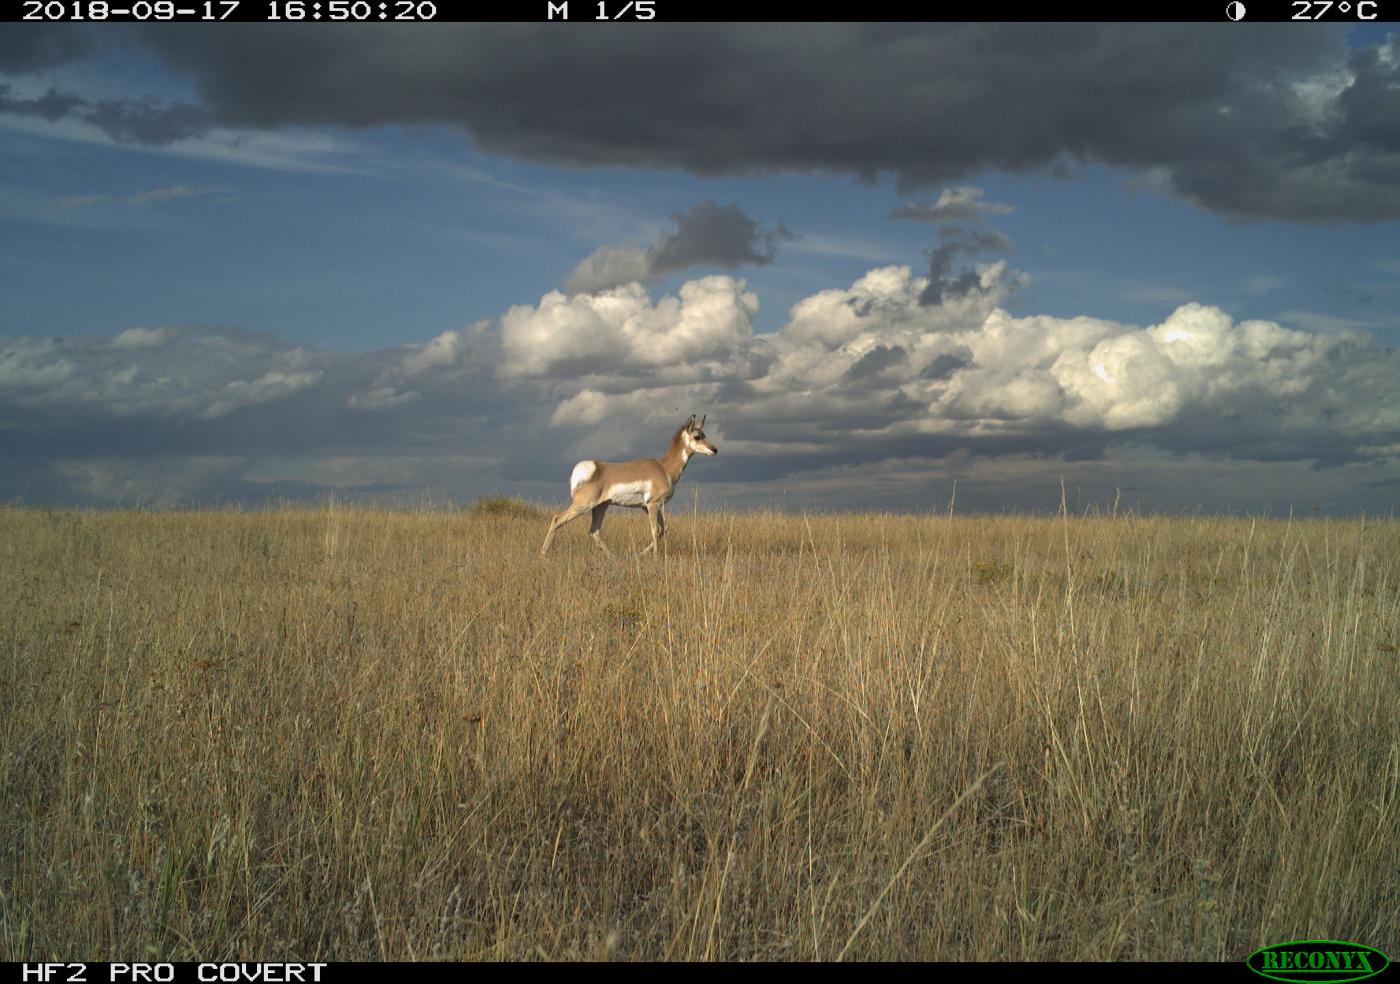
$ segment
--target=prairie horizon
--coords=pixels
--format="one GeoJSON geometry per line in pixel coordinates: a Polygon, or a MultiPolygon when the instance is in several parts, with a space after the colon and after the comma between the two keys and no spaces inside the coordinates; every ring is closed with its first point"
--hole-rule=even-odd
{"type": "MultiPolygon", "coordinates": [[[[1221,508],[1198,504],[1173,507],[1145,507],[1109,497],[1084,497],[1070,488],[1059,505],[1060,487],[1045,487],[1045,505],[982,507],[957,494],[941,501],[932,493],[925,504],[866,509],[814,504],[784,504],[781,499],[750,504],[716,503],[706,491],[703,476],[687,476],[666,510],[668,516],[717,515],[754,517],[773,516],[796,518],[807,516],[838,517],[1056,519],[1067,513],[1070,519],[1122,518],[1256,520],[1294,522],[1392,521],[1400,510],[1357,507],[1332,513],[1315,506],[1281,506],[1221,508]]],[[[333,508],[370,512],[442,515],[507,514],[547,521],[569,503],[565,491],[553,499],[493,492],[474,497],[428,490],[411,497],[362,495],[353,491],[323,494],[313,498],[275,497],[264,499],[181,502],[140,501],[122,504],[75,504],[58,501],[29,501],[20,495],[0,503],[0,510],[108,514],[128,513],[169,515],[211,513],[249,514],[317,512],[333,508]]],[[[623,506],[609,513],[608,526],[635,521],[645,526],[645,513],[623,506]]]]}

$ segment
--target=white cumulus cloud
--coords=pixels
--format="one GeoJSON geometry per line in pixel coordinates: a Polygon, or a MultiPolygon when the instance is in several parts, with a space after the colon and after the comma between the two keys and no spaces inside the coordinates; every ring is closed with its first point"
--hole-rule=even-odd
{"type": "Polygon", "coordinates": [[[512,308],[500,319],[504,358],[500,371],[507,377],[541,377],[669,371],[680,377],[695,373],[716,371],[716,366],[744,352],[752,342],[752,318],[759,304],[755,295],[746,291],[744,281],[726,276],[711,276],[685,283],[677,296],[668,296],[653,304],[642,286],[634,283],[595,294],[568,296],[556,290],[545,295],[537,307],[521,305],[512,308]]]}
{"type": "Polygon", "coordinates": [[[1012,315],[1005,302],[1023,279],[999,260],[967,270],[976,286],[923,304],[931,279],[903,266],[876,267],[846,286],[818,291],[794,304],[779,331],[755,334],[758,300],[741,278],[710,276],[686,282],[675,294],[653,298],[638,283],[572,297],[558,290],[489,320],[440,333],[424,342],[358,354],[303,349],[257,332],[167,327],[130,328],[106,338],[0,337],[0,459],[10,471],[0,495],[37,489],[102,502],[138,495],[143,460],[162,476],[176,457],[222,462],[192,484],[166,483],[200,494],[311,494],[327,480],[310,465],[323,456],[416,462],[383,468],[394,480],[364,484],[398,495],[449,473],[424,465],[442,455],[479,462],[481,490],[558,490],[572,460],[647,455],[690,413],[709,413],[708,432],[727,453],[713,466],[748,499],[782,483],[825,474],[851,481],[888,461],[913,483],[923,462],[1120,461],[1148,485],[1145,462],[1191,456],[1237,470],[1284,461],[1333,475],[1307,484],[1318,492],[1345,479],[1361,490],[1328,502],[1380,501],[1400,478],[1400,354],[1361,331],[1314,331],[1272,321],[1236,318],[1216,307],[1186,302],[1145,327],[1084,316],[1012,315]],[[273,459],[299,462],[294,474],[257,469],[273,459]]]}

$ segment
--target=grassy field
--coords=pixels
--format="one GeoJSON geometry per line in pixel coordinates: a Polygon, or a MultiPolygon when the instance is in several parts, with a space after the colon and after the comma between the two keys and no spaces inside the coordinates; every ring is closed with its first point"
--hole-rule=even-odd
{"type": "Polygon", "coordinates": [[[605,558],[587,543],[585,520],[561,530],[547,562],[536,556],[547,519],[516,507],[434,514],[330,506],[305,510],[163,513],[0,510],[0,959],[836,959],[1240,959],[1260,945],[1305,937],[1348,939],[1400,953],[1400,522],[1199,518],[674,514],[662,559],[630,556],[650,539],[639,513],[610,519],[604,533],[620,556],[605,558]]]}

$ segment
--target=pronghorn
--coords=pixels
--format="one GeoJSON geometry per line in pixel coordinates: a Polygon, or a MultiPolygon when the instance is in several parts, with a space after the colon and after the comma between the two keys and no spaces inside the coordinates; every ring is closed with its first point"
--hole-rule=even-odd
{"type": "Polygon", "coordinates": [[[659,458],[650,458],[621,463],[586,460],[575,465],[570,478],[571,505],[553,518],[541,549],[541,556],[546,552],[557,529],[585,512],[592,511],[591,538],[606,553],[610,552],[601,539],[600,531],[608,506],[614,505],[646,509],[651,527],[652,543],[641,552],[657,551],[659,541],[665,534],[664,505],[674,496],[675,488],[691,457],[696,454],[717,455],[718,449],[706,439],[703,430],[705,416],[698,422],[692,414],[674,435],[666,452],[659,458]]]}

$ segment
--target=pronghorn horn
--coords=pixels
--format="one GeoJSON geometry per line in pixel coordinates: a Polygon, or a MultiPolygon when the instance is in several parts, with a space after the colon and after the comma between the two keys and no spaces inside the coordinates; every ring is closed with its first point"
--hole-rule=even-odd
{"type": "Polygon", "coordinates": [[[703,416],[700,422],[699,427],[703,429],[704,423],[707,418],[707,414],[703,416]]]}

